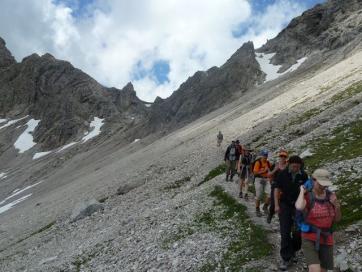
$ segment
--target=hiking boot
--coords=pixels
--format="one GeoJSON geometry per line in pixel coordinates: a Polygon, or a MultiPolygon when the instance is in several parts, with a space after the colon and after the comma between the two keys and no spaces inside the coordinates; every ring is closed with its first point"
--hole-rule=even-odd
{"type": "Polygon", "coordinates": [[[239,192],[239,198],[243,198],[243,193],[241,192],[239,192]]]}
{"type": "Polygon", "coordinates": [[[264,203],[263,208],[264,213],[267,214],[268,214],[268,204],[264,203]]]}
{"type": "Polygon", "coordinates": [[[229,179],[229,175],[226,175],[226,179],[224,180],[228,181],[229,179]]]}
{"type": "Polygon", "coordinates": [[[248,195],[249,194],[245,193],[244,198],[247,202],[248,199],[248,195]]]}
{"type": "Polygon", "coordinates": [[[260,212],[260,208],[256,208],[256,215],[259,217],[263,216],[262,215],[261,210],[260,212]]]}
{"type": "Polygon", "coordinates": [[[286,271],[288,267],[289,262],[284,260],[282,260],[279,266],[279,269],[283,271],[286,271]]]}

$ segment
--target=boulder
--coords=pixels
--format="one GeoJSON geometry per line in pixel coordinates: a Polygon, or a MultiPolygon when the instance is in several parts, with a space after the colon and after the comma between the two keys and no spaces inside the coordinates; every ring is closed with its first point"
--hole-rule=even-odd
{"type": "Polygon", "coordinates": [[[104,209],[104,205],[96,200],[94,199],[88,201],[77,204],[72,213],[71,218],[71,222],[74,222],[82,219],[91,215],[96,212],[105,210],[104,209]]]}

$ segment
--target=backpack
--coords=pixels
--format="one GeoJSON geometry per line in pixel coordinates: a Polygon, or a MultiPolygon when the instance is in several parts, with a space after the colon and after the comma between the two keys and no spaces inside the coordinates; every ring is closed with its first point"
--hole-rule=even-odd
{"type": "Polygon", "coordinates": [[[232,145],[229,152],[229,160],[231,161],[235,161],[236,159],[236,148],[238,148],[234,145],[232,145]]]}
{"type": "Polygon", "coordinates": [[[327,190],[325,199],[317,199],[314,194],[312,190],[313,186],[310,179],[305,184],[309,187],[307,192],[309,195],[309,199],[310,203],[309,208],[307,211],[296,211],[295,221],[297,226],[300,231],[306,233],[310,232],[314,232],[317,233],[317,240],[315,246],[316,250],[319,251],[320,243],[320,237],[321,235],[325,237],[332,234],[333,232],[333,224],[330,228],[326,229],[320,229],[313,225],[306,222],[307,219],[310,213],[314,207],[316,202],[323,204],[325,203],[329,203],[330,197],[332,193],[331,191],[327,190]]]}
{"type": "MultiPolygon", "coordinates": [[[[258,158],[252,162],[251,165],[252,172],[254,172],[254,167],[257,162],[259,162],[260,165],[261,163],[261,158],[258,158]]],[[[271,170],[271,164],[269,160],[267,160],[267,163],[270,170],[271,170]]],[[[258,175],[253,175],[256,177],[258,177],[258,175]]]]}

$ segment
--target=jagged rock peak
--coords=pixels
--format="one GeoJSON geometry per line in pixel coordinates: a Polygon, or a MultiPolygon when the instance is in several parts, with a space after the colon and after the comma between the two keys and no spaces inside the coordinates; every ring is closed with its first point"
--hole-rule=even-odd
{"type": "Polygon", "coordinates": [[[11,65],[16,63],[16,61],[14,57],[13,57],[11,53],[6,46],[6,44],[4,40],[0,37],[0,70],[4,69],[10,66],[11,65]]]}

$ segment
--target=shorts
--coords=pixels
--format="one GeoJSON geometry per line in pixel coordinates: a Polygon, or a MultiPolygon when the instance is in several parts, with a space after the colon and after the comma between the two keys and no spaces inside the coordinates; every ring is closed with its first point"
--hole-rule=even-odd
{"type": "Polygon", "coordinates": [[[260,200],[262,196],[263,192],[264,193],[268,196],[270,196],[271,192],[271,187],[270,183],[267,179],[258,177],[255,177],[255,195],[257,200],[260,200]]]}
{"type": "Polygon", "coordinates": [[[315,248],[315,242],[310,240],[304,239],[302,241],[302,247],[304,255],[305,256],[307,265],[320,264],[323,269],[329,270],[333,270],[334,266],[333,255],[333,247],[332,245],[328,245],[320,244],[320,248],[318,253],[315,248]]]}
{"type": "Polygon", "coordinates": [[[246,180],[244,179],[249,178],[245,181],[248,182],[248,180],[250,177],[250,173],[249,173],[250,171],[245,167],[243,167],[241,172],[240,175],[239,174],[241,180],[246,180]]]}

